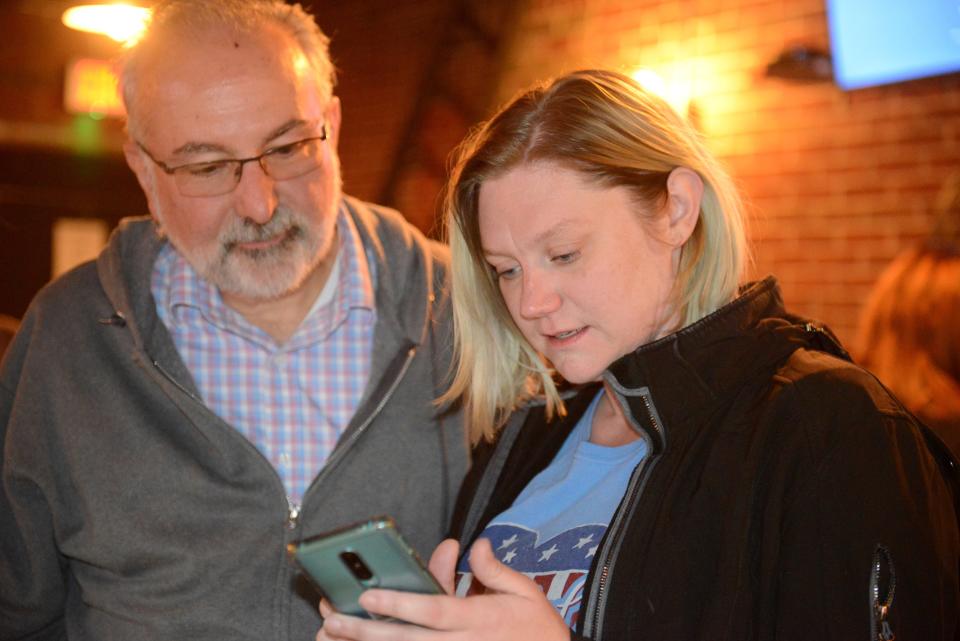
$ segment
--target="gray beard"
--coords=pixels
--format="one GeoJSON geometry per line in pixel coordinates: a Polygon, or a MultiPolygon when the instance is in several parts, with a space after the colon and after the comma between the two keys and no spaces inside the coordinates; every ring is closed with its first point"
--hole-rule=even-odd
{"type": "Polygon", "coordinates": [[[229,227],[220,236],[214,249],[185,249],[186,245],[163,229],[161,215],[158,228],[202,278],[223,292],[254,300],[267,300],[277,298],[298,288],[322,261],[325,255],[319,230],[311,228],[300,216],[281,204],[269,222],[263,225],[253,223],[246,219],[234,218],[229,227]],[[240,244],[267,240],[278,235],[285,236],[280,242],[270,248],[250,251],[239,248],[240,244]]]}

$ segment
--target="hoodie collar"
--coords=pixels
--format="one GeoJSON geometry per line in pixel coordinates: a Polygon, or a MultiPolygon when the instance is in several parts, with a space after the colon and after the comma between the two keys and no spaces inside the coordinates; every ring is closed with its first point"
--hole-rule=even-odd
{"type": "MultiPolygon", "coordinates": [[[[378,314],[377,337],[386,344],[419,344],[426,335],[431,304],[438,293],[433,291],[434,279],[430,262],[424,263],[422,255],[414,250],[419,241],[404,224],[399,214],[387,211],[375,214],[368,205],[344,195],[344,209],[356,227],[364,251],[376,278],[374,295],[378,314]],[[423,300],[423,305],[399,304],[410,300],[423,300]],[[410,273],[422,273],[422,277],[411,278],[410,273]]],[[[165,241],[157,233],[150,217],[124,219],[114,231],[108,245],[96,261],[102,286],[115,309],[115,318],[120,317],[130,332],[136,346],[147,351],[153,359],[165,359],[177,353],[173,343],[158,317],[150,287],[150,281],[154,263],[165,241]]]]}

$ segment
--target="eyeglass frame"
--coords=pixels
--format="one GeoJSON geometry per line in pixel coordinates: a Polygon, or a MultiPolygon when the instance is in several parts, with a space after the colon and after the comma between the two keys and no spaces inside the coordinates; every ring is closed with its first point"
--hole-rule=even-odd
{"type": "MultiPolygon", "coordinates": [[[[141,142],[134,140],[139,149],[154,163],[167,174],[176,177],[176,172],[193,166],[199,166],[219,163],[236,164],[238,169],[234,183],[230,190],[215,194],[210,194],[209,197],[228,194],[233,192],[239,184],[242,177],[244,167],[247,163],[256,161],[266,175],[276,180],[284,180],[271,175],[268,169],[264,164],[264,159],[276,153],[282,148],[310,142],[315,140],[324,141],[328,138],[325,123],[322,123],[320,135],[305,138],[271,148],[256,156],[245,158],[227,158],[223,159],[188,163],[172,167],[156,158],[141,142]]],[[[185,194],[181,190],[181,195],[188,197],[205,197],[203,196],[193,196],[185,194]]],[[[179,192],[180,185],[176,184],[179,192]]],[[[297,178],[295,176],[288,179],[297,178]]]]}

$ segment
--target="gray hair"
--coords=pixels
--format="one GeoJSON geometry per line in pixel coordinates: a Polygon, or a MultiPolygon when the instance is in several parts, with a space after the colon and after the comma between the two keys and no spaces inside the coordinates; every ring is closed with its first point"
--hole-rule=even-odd
{"type": "Polygon", "coordinates": [[[295,39],[313,70],[323,99],[328,101],[332,95],[336,79],[335,69],[329,57],[329,39],[318,26],[313,17],[299,4],[288,4],[282,0],[162,0],[154,9],[143,34],[124,51],[118,62],[121,93],[128,115],[128,126],[134,129],[136,85],[141,65],[147,51],[193,36],[198,36],[211,27],[226,27],[241,32],[252,32],[269,23],[280,26],[295,39]]]}

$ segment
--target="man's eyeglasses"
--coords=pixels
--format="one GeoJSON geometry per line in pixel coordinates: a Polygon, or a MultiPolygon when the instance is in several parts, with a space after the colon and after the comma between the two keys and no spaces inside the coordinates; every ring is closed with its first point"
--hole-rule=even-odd
{"type": "Polygon", "coordinates": [[[257,162],[265,173],[274,179],[280,181],[299,177],[319,168],[322,163],[321,143],[326,140],[327,135],[324,124],[319,135],[271,148],[258,156],[241,159],[227,159],[195,163],[172,167],[156,159],[141,143],[137,142],[138,147],[159,167],[166,173],[173,176],[176,185],[181,195],[189,197],[209,197],[227,194],[234,190],[241,180],[244,164],[251,162],[257,162]]]}

